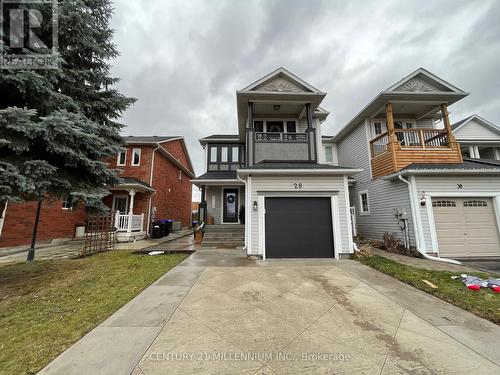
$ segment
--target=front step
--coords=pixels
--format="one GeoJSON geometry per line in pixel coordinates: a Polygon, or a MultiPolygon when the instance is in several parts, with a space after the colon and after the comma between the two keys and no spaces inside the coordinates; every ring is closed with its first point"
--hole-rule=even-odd
{"type": "Polygon", "coordinates": [[[245,225],[235,224],[222,225],[218,225],[207,225],[205,228],[205,234],[202,243],[202,247],[237,247],[244,246],[245,234],[245,225]]]}

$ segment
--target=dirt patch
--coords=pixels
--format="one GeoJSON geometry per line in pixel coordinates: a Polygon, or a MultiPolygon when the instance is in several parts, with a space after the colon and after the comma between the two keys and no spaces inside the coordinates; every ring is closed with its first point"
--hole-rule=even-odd
{"type": "MultiPolygon", "coordinates": [[[[429,374],[428,364],[423,360],[424,356],[420,351],[409,351],[403,348],[396,340],[393,336],[387,334],[373,321],[367,318],[362,310],[351,302],[348,297],[348,293],[344,290],[336,286],[331,284],[327,278],[321,275],[314,275],[309,278],[317,284],[340,305],[352,315],[354,324],[365,331],[374,332],[377,339],[385,344],[390,354],[398,358],[403,361],[411,362],[419,365],[426,369],[426,373],[429,374]]],[[[406,372],[413,370],[405,368],[402,364],[398,363],[398,367],[406,372]]]]}

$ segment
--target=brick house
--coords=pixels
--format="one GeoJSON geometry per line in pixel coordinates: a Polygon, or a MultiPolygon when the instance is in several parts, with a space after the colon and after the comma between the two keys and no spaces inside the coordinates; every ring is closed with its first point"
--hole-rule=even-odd
{"type": "MultiPolygon", "coordinates": [[[[165,136],[129,136],[124,137],[125,145],[121,153],[108,161],[109,167],[121,170],[122,183],[109,188],[110,194],[102,200],[111,209],[115,216],[115,225],[118,230],[118,241],[124,241],[143,238],[149,234],[151,221],[158,219],[172,219],[180,222],[183,227],[189,226],[191,221],[191,207],[192,187],[190,179],[194,177],[193,169],[183,137],[165,136]]],[[[37,238],[37,242],[47,242],[62,239],[74,238],[76,224],[85,224],[86,214],[85,207],[81,204],[74,204],[66,199],[43,201],[37,238]]],[[[22,204],[8,203],[0,218],[0,247],[29,245],[36,211],[36,202],[27,202],[22,204]]]]}

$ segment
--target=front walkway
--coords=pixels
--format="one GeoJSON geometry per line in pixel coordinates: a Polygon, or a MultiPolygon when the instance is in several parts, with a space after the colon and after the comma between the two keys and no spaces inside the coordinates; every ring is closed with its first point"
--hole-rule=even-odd
{"type": "Polygon", "coordinates": [[[160,279],[45,368],[42,374],[75,374],[86,373],[146,375],[153,374],[296,374],[339,374],[346,373],[385,374],[408,373],[460,373],[491,374],[500,372],[500,355],[496,343],[500,342],[500,327],[354,261],[309,260],[305,261],[252,261],[245,258],[242,250],[227,250],[203,249],[195,253],[160,279]]]}

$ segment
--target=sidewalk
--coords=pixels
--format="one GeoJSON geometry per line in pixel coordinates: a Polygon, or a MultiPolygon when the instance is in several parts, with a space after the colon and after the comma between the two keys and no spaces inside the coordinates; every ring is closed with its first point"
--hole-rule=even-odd
{"type": "MultiPolygon", "coordinates": [[[[45,245],[36,248],[35,255],[35,260],[61,259],[76,258],[83,245],[82,239],[77,241],[69,241],[62,243],[50,245],[45,245]]],[[[115,243],[115,249],[134,250],[138,250],[159,244],[169,242],[185,236],[192,235],[192,229],[187,228],[177,232],[172,233],[167,237],[156,239],[146,239],[128,243],[115,243]]],[[[0,264],[23,262],[26,260],[27,254],[29,249],[27,247],[15,249],[12,248],[0,250],[0,264]]]]}

